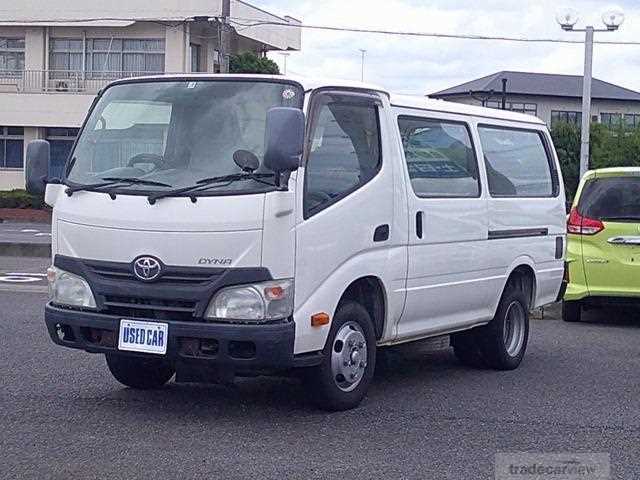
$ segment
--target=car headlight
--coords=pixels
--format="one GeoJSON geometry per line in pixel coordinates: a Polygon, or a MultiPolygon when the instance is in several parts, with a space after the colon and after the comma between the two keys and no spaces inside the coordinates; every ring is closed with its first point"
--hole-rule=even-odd
{"type": "Polygon", "coordinates": [[[55,304],[85,308],[96,309],[96,302],[90,287],[86,280],[75,274],[63,270],[56,267],[50,267],[47,271],[47,276],[49,284],[49,294],[51,302],[55,304]]]}
{"type": "Polygon", "coordinates": [[[205,314],[205,318],[232,321],[252,321],[256,322],[283,319],[292,315],[294,299],[294,284],[292,279],[279,280],[224,288],[217,293],[211,301],[205,314]]]}

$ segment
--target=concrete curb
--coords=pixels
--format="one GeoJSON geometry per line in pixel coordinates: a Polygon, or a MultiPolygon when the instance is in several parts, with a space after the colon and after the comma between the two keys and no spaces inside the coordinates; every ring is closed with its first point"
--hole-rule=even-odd
{"type": "Polygon", "coordinates": [[[0,256],[9,256],[32,257],[51,257],[51,243],[24,243],[0,242],[0,256]]]}

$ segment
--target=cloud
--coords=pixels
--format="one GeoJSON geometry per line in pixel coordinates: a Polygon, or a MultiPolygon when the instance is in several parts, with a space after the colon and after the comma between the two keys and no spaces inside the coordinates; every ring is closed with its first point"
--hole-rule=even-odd
{"type": "MultiPolygon", "coordinates": [[[[425,94],[501,70],[518,70],[554,73],[581,74],[584,53],[581,45],[527,44],[490,41],[406,37],[309,30],[304,30],[302,52],[293,53],[288,58],[288,72],[303,75],[359,79],[361,72],[361,49],[365,49],[365,80],[399,92],[425,94]]],[[[557,0],[524,1],[502,0],[312,0],[251,0],[254,4],[275,13],[292,15],[308,24],[430,32],[582,39],[580,33],[564,33],[555,22],[557,0]]],[[[640,46],[614,46],[596,45],[594,57],[594,75],[603,80],[640,90],[640,46]]],[[[634,1],[620,2],[627,18],[619,32],[597,34],[597,40],[637,40],[636,32],[640,31],[640,6],[634,1]]],[[[566,2],[584,15],[579,25],[589,23],[601,27],[600,15],[606,7],[601,1],[583,1],[566,2]]],[[[282,57],[274,52],[271,57],[282,65],[282,57]]]]}

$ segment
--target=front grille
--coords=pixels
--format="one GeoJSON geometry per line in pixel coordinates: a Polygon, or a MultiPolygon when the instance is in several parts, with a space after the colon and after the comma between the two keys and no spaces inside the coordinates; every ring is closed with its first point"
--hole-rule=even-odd
{"type": "MultiPolygon", "coordinates": [[[[188,272],[183,268],[165,266],[161,275],[154,283],[168,283],[190,285],[195,285],[209,283],[216,279],[221,274],[208,272],[196,273],[191,267],[188,272]]],[[[91,272],[99,277],[112,280],[114,279],[125,280],[137,280],[133,273],[131,266],[128,264],[120,264],[101,262],[85,262],[91,272]]]]}
{"type": "Polygon", "coordinates": [[[168,299],[160,299],[144,298],[129,296],[120,296],[106,295],[103,304],[106,313],[126,317],[135,317],[161,319],[171,319],[185,321],[193,320],[195,312],[197,306],[197,302],[189,301],[183,301],[168,299]]]}

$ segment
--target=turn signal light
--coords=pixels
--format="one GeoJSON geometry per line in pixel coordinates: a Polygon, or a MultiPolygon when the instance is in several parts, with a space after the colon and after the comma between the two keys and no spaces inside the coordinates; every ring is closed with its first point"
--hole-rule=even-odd
{"type": "Polygon", "coordinates": [[[311,316],[311,326],[316,327],[326,325],[330,323],[330,318],[328,314],[323,312],[319,313],[318,313],[311,316]]]}

